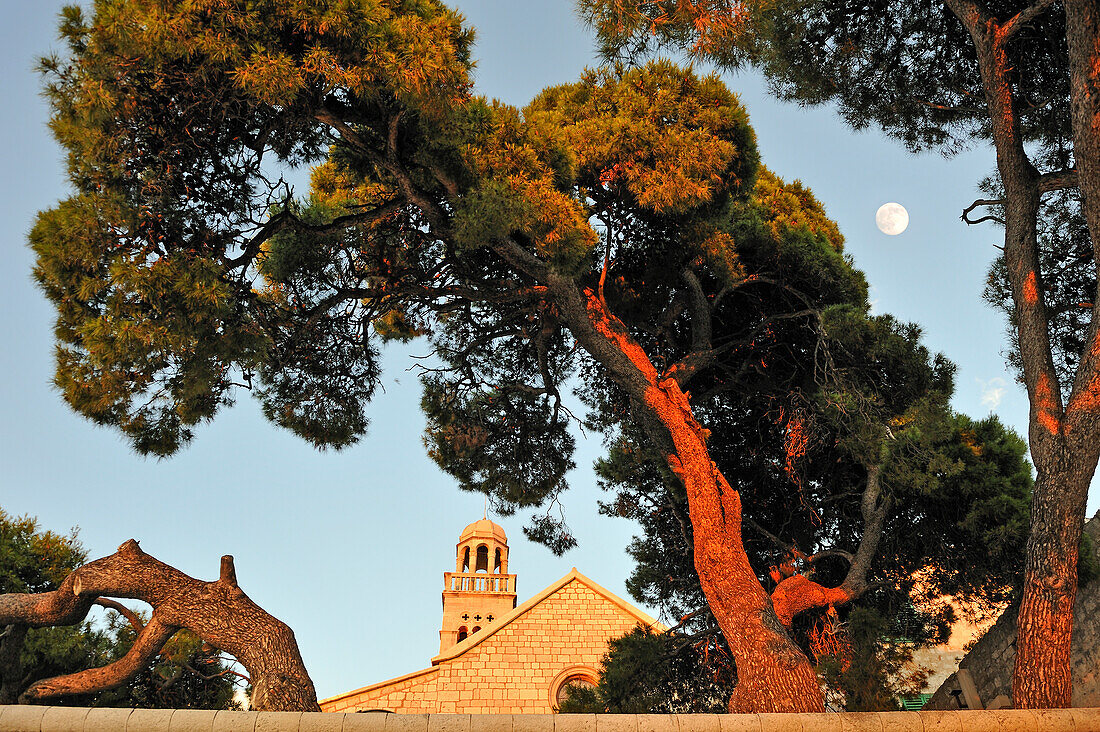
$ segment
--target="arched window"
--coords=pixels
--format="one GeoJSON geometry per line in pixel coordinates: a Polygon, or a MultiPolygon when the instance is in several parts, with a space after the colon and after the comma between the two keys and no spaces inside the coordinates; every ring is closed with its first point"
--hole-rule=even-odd
{"type": "Polygon", "coordinates": [[[493,573],[500,573],[501,569],[502,561],[501,551],[498,547],[495,552],[495,559],[493,573]]]}
{"type": "Polygon", "coordinates": [[[552,681],[549,688],[549,703],[555,712],[559,710],[563,702],[569,697],[571,688],[584,688],[591,689],[597,686],[598,672],[588,666],[578,665],[563,669],[552,681]]]}
{"type": "Polygon", "coordinates": [[[477,546],[476,555],[476,561],[475,572],[488,572],[488,548],[484,545],[477,546]]]}
{"type": "Polygon", "coordinates": [[[468,637],[468,632],[466,626],[461,626],[458,631],[457,642],[461,642],[468,637]]]}
{"type": "Polygon", "coordinates": [[[479,626],[475,626],[473,629],[471,634],[475,634],[481,630],[481,627],[479,626]]]}
{"type": "Polygon", "coordinates": [[[557,705],[560,706],[569,696],[570,689],[596,689],[596,684],[589,677],[582,675],[577,675],[567,679],[559,688],[557,694],[557,705]]]}
{"type": "Polygon", "coordinates": [[[465,547],[463,555],[462,572],[470,572],[470,547],[465,547]]]}

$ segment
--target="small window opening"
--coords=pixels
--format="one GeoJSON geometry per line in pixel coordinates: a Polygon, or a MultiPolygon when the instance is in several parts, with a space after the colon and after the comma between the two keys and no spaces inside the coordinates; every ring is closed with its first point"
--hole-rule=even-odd
{"type": "Polygon", "coordinates": [[[461,642],[468,637],[468,632],[466,626],[459,627],[457,641],[461,642]]]}
{"type": "Polygon", "coordinates": [[[500,573],[502,564],[501,550],[498,548],[495,552],[494,573],[500,573]]]}
{"type": "Polygon", "coordinates": [[[472,631],[471,634],[475,634],[481,630],[481,627],[479,626],[475,626],[472,631]]]}
{"type": "Polygon", "coordinates": [[[488,572],[488,548],[484,545],[477,547],[475,572],[488,572]]]}
{"type": "Polygon", "coordinates": [[[462,572],[469,572],[470,564],[470,548],[466,547],[464,550],[462,566],[462,572]]]}

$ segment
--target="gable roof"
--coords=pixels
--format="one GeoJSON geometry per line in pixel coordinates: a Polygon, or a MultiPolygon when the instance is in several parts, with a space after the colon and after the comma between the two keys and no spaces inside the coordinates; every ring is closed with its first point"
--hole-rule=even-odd
{"type": "Polygon", "coordinates": [[[480,644],[524,615],[533,608],[564,587],[574,581],[581,583],[631,616],[643,625],[661,631],[668,629],[664,625],[627,601],[611,592],[581,573],[574,566],[569,573],[517,607],[490,628],[485,628],[431,659],[433,666],[461,655],[480,644]]]}
{"type": "Polygon", "coordinates": [[[438,671],[440,663],[460,656],[517,620],[555,593],[574,581],[584,585],[644,625],[659,631],[667,630],[666,626],[628,602],[582,574],[574,566],[569,573],[514,609],[491,628],[485,628],[442,653],[431,659],[432,666],[321,700],[321,704],[327,704],[352,696],[423,676],[427,678],[438,671]]]}

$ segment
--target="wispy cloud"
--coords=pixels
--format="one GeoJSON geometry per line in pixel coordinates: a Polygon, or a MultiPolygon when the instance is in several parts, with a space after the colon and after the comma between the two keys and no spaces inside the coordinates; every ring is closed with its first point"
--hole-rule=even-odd
{"type": "Polygon", "coordinates": [[[1002,377],[995,377],[987,381],[979,378],[975,380],[980,384],[982,393],[981,398],[981,402],[983,406],[987,406],[992,410],[996,409],[1000,404],[1002,400],[1008,383],[1002,377]]]}

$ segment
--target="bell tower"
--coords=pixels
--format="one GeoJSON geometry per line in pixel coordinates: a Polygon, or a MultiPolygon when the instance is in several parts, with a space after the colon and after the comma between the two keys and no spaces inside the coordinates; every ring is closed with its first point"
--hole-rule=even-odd
{"type": "Polygon", "coordinates": [[[508,547],[506,535],[502,527],[484,518],[467,526],[462,532],[456,547],[456,566],[454,572],[445,572],[444,578],[442,627],[440,633],[440,654],[479,631],[489,629],[516,606],[516,574],[508,574],[508,547]]]}

